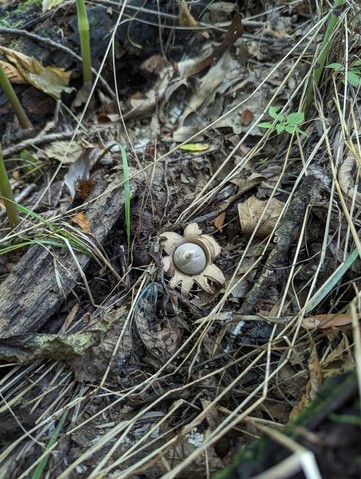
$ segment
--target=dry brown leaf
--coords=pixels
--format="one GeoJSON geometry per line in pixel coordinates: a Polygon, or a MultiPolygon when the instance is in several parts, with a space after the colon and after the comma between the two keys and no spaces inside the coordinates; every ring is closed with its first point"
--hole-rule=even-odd
{"type": "Polygon", "coordinates": [[[22,84],[27,83],[27,82],[18,69],[13,65],[7,62],[1,61],[0,60],[0,65],[1,65],[7,77],[11,83],[18,84],[22,84]]]}
{"type": "MultiPolygon", "coordinates": [[[[352,198],[354,195],[358,202],[361,202],[361,193],[353,190],[355,190],[355,180],[357,171],[356,170],[356,164],[354,156],[350,153],[343,162],[340,167],[338,173],[338,180],[341,188],[343,192],[352,198]]],[[[360,175],[360,172],[357,173],[360,175]]]]}
{"type": "Polygon", "coordinates": [[[261,222],[256,231],[256,236],[263,239],[269,235],[273,230],[283,210],[284,203],[274,198],[273,197],[270,201],[266,200],[263,201],[253,196],[243,203],[238,204],[238,209],[239,217],[242,233],[250,235],[254,232],[261,217],[262,217],[261,222]]]}
{"type": "Polygon", "coordinates": [[[71,221],[79,226],[84,232],[89,233],[90,233],[90,224],[88,219],[84,213],[80,211],[71,219],[71,221]]]}
{"type": "Polygon", "coordinates": [[[67,72],[61,68],[50,66],[45,68],[38,60],[11,49],[3,47],[0,47],[0,51],[4,53],[8,59],[14,63],[28,83],[54,98],[58,99],[64,91],[68,93],[72,91],[68,86],[70,80],[71,72],[67,72]]]}
{"type": "Polygon", "coordinates": [[[187,3],[185,1],[181,1],[180,3],[179,10],[179,21],[180,25],[188,27],[194,28],[198,26],[198,23],[191,14],[188,7],[187,3]]]}
{"type": "Polygon", "coordinates": [[[42,7],[43,13],[54,8],[62,3],[64,3],[65,0],[43,0],[42,3],[42,7]]]}
{"type": "MultiPolygon", "coordinates": [[[[243,27],[241,18],[237,13],[233,18],[232,22],[229,27],[222,44],[215,48],[209,56],[203,59],[186,60],[178,63],[177,67],[180,75],[183,78],[189,76],[198,74],[210,66],[216,64],[230,48],[234,43],[243,33],[243,27]]],[[[223,72],[223,79],[224,77],[224,70],[223,72]]]]}
{"type": "Polygon", "coordinates": [[[64,182],[70,191],[72,200],[73,200],[77,191],[77,187],[79,180],[83,181],[87,181],[89,179],[89,175],[91,168],[95,163],[98,159],[99,151],[97,148],[86,148],[75,162],[71,164],[69,169],[67,173],[64,178],[64,182]]]}
{"type": "MultiPolygon", "coordinates": [[[[327,329],[335,327],[339,327],[347,325],[352,323],[352,318],[350,313],[343,314],[322,314],[310,317],[304,318],[302,324],[306,329],[313,329],[318,328],[323,329],[327,329]]],[[[357,319],[361,319],[361,315],[360,317],[357,319]]]]}
{"type": "Polygon", "coordinates": [[[55,159],[62,162],[64,164],[70,164],[76,162],[83,150],[83,147],[78,143],[74,141],[59,140],[51,143],[47,146],[44,150],[48,159],[55,159]]]}
{"type": "Polygon", "coordinates": [[[224,221],[226,216],[226,212],[225,211],[221,213],[220,213],[214,221],[214,224],[216,228],[222,232],[223,224],[224,226],[224,221]]]}
{"type": "Polygon", "coordinates": [[[309,378],[308,382],[306,386],[306,390],[301,399],[298,403],[293,409],[290,414],[290,418],[292,418],[299,415],[306,406],[315,398],[320,385],[322,384],[322,371],[318,356],[317,351],[315,347],[313,347],[310,357],[309,362],[309,378]]]}

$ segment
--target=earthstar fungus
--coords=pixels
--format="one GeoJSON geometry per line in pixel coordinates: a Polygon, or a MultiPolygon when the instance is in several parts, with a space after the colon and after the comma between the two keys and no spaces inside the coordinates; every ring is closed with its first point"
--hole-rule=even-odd
{"type": "Polygon", "coordinates": [[[185,228],[183,236],[173,232],[166,232],[161,234],[160,238],[160,242],[163,252],[167,254],[162,259],[163,270],[171,277],[169,285],[173,289],[180,285],[182,295],[188,296],[194,284],[198,284],[203,290],[210,294],[214,294],[215,290],[210,281],[221,285],[225,283],[225,278],[222,272],[213,262],[220,254],[221,248],[215,240],[209,235],[202,234],[202,231],[196,223],[192,223],[185,228]]]}

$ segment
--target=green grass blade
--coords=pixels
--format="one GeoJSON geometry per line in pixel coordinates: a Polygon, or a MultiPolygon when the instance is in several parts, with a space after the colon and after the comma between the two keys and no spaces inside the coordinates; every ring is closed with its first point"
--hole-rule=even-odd
{"type": "Polygon", "coordinates": [[[69,411],[65,411],[61,417],[48,443],[46,447],[49,451],[41,460],[37,466],[37,467],[34,472],[31,479],[41,479],[42,475],[43,472],[47,464],[49,457],[50,451],[52,447],[55,443],[57,439],[62,428],[69,411]]]}
{"type": "Polygon", "coordinates": [[[27,129],[32,129],[33,126],[30,120],[26,114],[12,86],[2,66],[0,64],[0,84],[10,103],[17,117],[22,128],[27,129]]]}
{"type": "Polygon", "coordinates": [[[320,49],[319,55],[317,59],[317,67],[315,68],[313,76],[310,79],[307,87],[303,109],[306,119],[307,119],[310,109],[314,100],[314,89],[318,84],[325,66],[325,64],[329,51],[331,44],[331,40],[332,34],[339,20],[339,17],[336,13],[338,8],[339,8],[344,4],[344,0],[335,0],[332,8],[332,12],[330,16],[320,49]]]}
{"type": "Polygon", "coordinates": [[[305,307],[305,312],[311,311],[313,309],[326,297],[339,281],[351,266],[358,257],[358,251],[356,247],[348,256],[344,263],[342,263],[326,281],[323,285],[307,303],[305,307]]]}
{"type": "Polygon", "coordinates": [[[129,261],[131,245],[130,240],[130,228],[131,224],[130,211],[130,195],[131,197],[130,191],[129,170],[128,161],[125,149],[122,145],[119,144],[120,149],[122,157],[123,172],[124,180],[124,189],[125,219],[125,223],[127,239],[128,252],[127,255],[128,261],[129,261]]]}
{"type": "Polygon", "coordinates": [[[78,21],[78,26],[80,38],[83,73],[83,79],[84,85],[90,85],[92,82],[91,59],[90,41],[89,34],[89,23],[88,19],[84,0],[76,0],[77,13],[78,21]]]}
{"type": "Polygon", "coordinates": [[[0,191],[3,198],[4,203],[9,221],[11,227],[13,228],[19,224],[20,220],[18,210],[18,206],[15,201],[8,177],[3,158],[2,153],[1,144],[0,146],[0,191]]]}

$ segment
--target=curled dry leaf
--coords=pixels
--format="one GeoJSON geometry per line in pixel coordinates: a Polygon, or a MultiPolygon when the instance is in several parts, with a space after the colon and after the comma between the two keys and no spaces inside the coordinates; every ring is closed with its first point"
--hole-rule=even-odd
{"type": "Polygon", "coordinates": [[[71,220],[72,222],[78,225],[81,229],[87,233],[90,233],[90,223],[86,215],[81,211],[80,210],[71,220]]]}
{"type": "MultiPolygon", "coordinates": [[[[330,328],[346,326],[352,323],[352,317],[350,313],[342,313],[340,314],[322,314],[305,318],[303,319],[302,326],[307,329],[314,329],[318,328],[323,329],[328,329],[330,328]]],[[[361,319],[360,315],[357,320],[361,319]]]]}
{"type": "Polygon", "coordinates": [[[44,148],[47,158],[56,160],[62,162],[62,164],[68,164],[75,163],[78,159],[80,155],[83,151],[83,147],[78,143],[74,141],[62,140],[54,141],[44,148]]]}
{"type": "Polygon", "coordinates": [[[180,285],[182,294],[187,297],[195,282],[205,291],[210,294],[214,294],[215,290],[211,282],[221,285],[225,283],[225,278],[222,272],[213,262],[219,256],[221,249],[217,242],[209,235],[202,234],[201,228],[195,222],[185,228],[183,236],[173,232],[166,232],[161,235],[161,244],[163,251],[166,255],[162,258],[163,269],[171,277],[169,285],[172,289],[180,285]],[[193,268],[194,274],[189,273],[193,268]],[[199,247],[202,249],[199,255],[199,247]],[[199,270],[201,264],[201,272],[199,270]]]}
{"type": "Polygon", "coordinates": [[[179,8],[179,21],[182,26],[184,26],[194,28],[198,26],[198,22],[195,19],[190,12],[187,4],[185,1],[181,1],[179,8]]]}
{"type": "Polygon", "coordinates": [[[158,288],[155,283],[150,283],[141,294],[135,306],[133,315],[136,327],[141,340],[153,357],[157,358],[160,366],[164,365],[164,361],[170,359],[180,347],[182,334],[178,327],[165,317],[158,318],[156,311],[158,288]]]}
{"type": "Polygon", "coordinates": [[[88,180],[91,168],[96,162],[98,158],[99,154],[99,149],[91,147],[85,148],[76,161],[71,164],[67,173],[64,178],[64,182],[67,187],[70,191],[72,200],[73,200],[79,187],[79,179],[83,182],[88,180]]]}
{"type": "MultiPolygon", "coordinates": [[[[358,202],[361,202],[361,193],[355,191],[355,176],[357,181],[355,157],[350,153],[341,165],[339,169],[338,176],[338,180],[341,188],[343,192],[352,198],[355,194],[355,197],[358,202]]],[[[357,174],[360,175],[360,172],[357,174]]]]}
{"type": "Polygon", "coordinates": [[[0,65],[1,65],[5,73],[5,74],[11,83],[18,84],[26,84],[27,82],[24,78],[20,72],[16,67],[9,63],[8,62],[0,61],[0,65]]]}
{"type": "Polygon", "coordinates": [[[279,217],[282,213],[284,203],[274,198],[273,197],[269,203],[268,200],[263,201],[258,199],[254,196],[253,196],[243,203],[238,204],[238,210],[240,223],[243,234],[251,235],[257,227],[258,222],[262,215],[262,220],[256,231],[256,236],[263,239],[271,233],[275,226],[279,217]],[[265,209],[268,202],[268,206],[266,212],[265,209]]]}
{"type": "Polygon", "coordinates": [[[61,97],[62,92],[70,93],[73,89],[68,86],[70,80],[71,72],[68,72],[61,68],[50,66],[44,67],[37,59],[25,55],[17,51],[4,47],[0,47],[0,51],[4,53],[9,60],[14,63],[25,80],[31,85],[56,99],[61,97]]]}

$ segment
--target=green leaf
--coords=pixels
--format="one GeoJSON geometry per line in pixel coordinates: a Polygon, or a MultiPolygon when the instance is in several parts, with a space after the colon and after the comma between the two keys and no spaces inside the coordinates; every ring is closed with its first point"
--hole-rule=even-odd
{"type": "Polygon", "coordinates": [[[327,296],[340,280],[352,265],[359,256],[357,248],[355,248],[347,257],[345,261],[330,275],[324,283],[310,299],[305,306],[305,312],[311,311],[313,309],[327,296]]]}
{"type": "Polygon", "coordinates": [[[268,112],[271,117],[272,118],[276,119],[281,122],[284,121],[284,116],[281,114],[277,113],[280,108],[281,107],[270,106],[268,112]]]}
{"type": "Polygon", "coordinates": [[[256,126],[263,128],[274,129],[275,127],[272,123],[268,122],[264,122],[260,123],[256,126]]]}
{"type": "Polygon", "coordinates": [[[360,85],[360,72],[356,72],[352,70],[348,71],[345,76],[347,81],[348,82],[354,86],[356,87],[360,85]]]}
{"type": "Polygon", "coordinates": [[[276,130],[278,134],[279,134],[284,131],[285,131],[286,127],[286,125],[281,123],[282,124],[277,124],[276,126],[276,130]]]}
{"type": "Polygon", "coordinates": [[[284,131],[285,131],[290,134],[292,134],[299,129],[295,126],[285,125],[284,127],[284,131]]]}
{"type": "Polygon", "coordinates": [[[291,113],[288,115],[287,116],[286,121],[287,125],[292,126],[296,126],[304,122],[304,113],[302,112],[298,112],[296,113],[291,113]]]}
{"type": "Polygon", "coordinates": [[[328,68],[336,70],[344,71],[345,69],[343,65],[339,63],[332,63],[328,65],[324,68],[328,68]]]}

